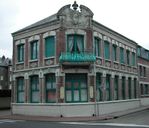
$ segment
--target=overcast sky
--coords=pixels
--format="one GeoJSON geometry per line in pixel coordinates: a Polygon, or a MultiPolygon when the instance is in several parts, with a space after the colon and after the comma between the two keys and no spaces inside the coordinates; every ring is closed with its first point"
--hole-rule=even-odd
{"type": "MultiPolygon", "coordinates": [[[[80,6],[80,4],[84,5],[88,7],[93,11],[94,15],[93,19],[106,26],[136,42],[140,45],[148,49],[149,49],[149,0],[77,0],[77,2],[80,6]]],[[[74,0],[0,0],[0,58],[3,54],[7,57],[12,58],[12,40],[11,33],[12,33],[31,24],[32,24],[57,12],[62,6],[69,4],[73,4],[74,0]]]]}

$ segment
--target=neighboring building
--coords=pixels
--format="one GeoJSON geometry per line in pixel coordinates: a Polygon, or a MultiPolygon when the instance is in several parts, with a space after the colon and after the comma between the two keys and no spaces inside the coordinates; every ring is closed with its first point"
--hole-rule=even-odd
{"type": "Polygon", "coordinates": [[[93,20],[93,12],[87,7],[83,5],[78,6],[76,2],[72,5],[67,5],[63,7],[55,14],[38,22],[16,32],[12,33],[13,39],[13,87],[12,110],[13,114],[18,114],[52,116],[89,116],[100,115],[118,111],[126,110],[138,107],[140,106],[137,65],[137,57],[136,53],[137,49],[137,43],[118,33],[108,28],[93,20]]]}
{"type": "Polygon", "coordinates": [[[6,56],[2,56],[0,59],[0,90],[6,90],[11,89],[11,85],[10,76],[11,73],[10,70],[12,66],[11,61],[11,59],[7,58],[4,57],[6,56]]]}
{"type": "Polygon", "coordinates": [[[140,46],[138,46],[137,55],[138,53],[138,70],[139,80],[140,90],[140,94],[142,98],[149,97],[149,50],[146,49],[140,46]]]}
{"type": "Polygon", "coordinates": [[[12,84],[11,86],[12,71],[10,69],[12,68],[11,59],[7,58],[4,57],[6,56],[2,56],[1,58],[0,56],[0,109],[3,109],[10,108],[11,100],[11,88],[12,84]]]}

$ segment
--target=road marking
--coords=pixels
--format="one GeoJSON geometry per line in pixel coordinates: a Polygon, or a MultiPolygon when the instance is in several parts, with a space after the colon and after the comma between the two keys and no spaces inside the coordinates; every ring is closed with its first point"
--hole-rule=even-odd
{"type": "Polygon", "coordinates": [[[25,120],[14,120],[6,119],[2,119],[1,121],[0,119],[0,124],[5,123],[12,123],[24,121],[25,120]]]}
{"type": "Polygon", "coordinates": [[[117,126],[130,127],[140,127],[149,128],[149,125],[143,125],[131,124],[127,124],[113,123],[93,123],[79,122],[61,122],[59,123],[66,124],[79,125],[86,125],[95,126],[93,125],[100,126],[117,126]]]}

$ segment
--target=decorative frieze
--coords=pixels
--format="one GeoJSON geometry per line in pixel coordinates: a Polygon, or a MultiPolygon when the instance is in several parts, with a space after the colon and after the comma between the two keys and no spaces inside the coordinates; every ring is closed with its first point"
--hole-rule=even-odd
{"type": "Polygon", "coordinates": [[[16,66],[16,70],[23,70],[24,68],[24,63],[20,64],[17,64],[16,66]]]}

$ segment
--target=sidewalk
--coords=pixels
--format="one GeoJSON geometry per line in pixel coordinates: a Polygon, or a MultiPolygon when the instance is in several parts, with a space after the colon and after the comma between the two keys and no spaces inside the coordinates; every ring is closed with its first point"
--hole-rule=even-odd
{"type": "Polygon", "coordinates": [[[0,111],[0,119],[6,119],[21,120],[39,121],[46,121],[57,122],[72,121],[90,121],[105,120],[116,118],[127,115],[133,113],[145,110],[145,109],[149,109],[149,106],[146,106],[138,108],[125,111],[112,113],[110,114],[103,115],[99,116],[89,117],[54,117],[38,116],[33,116],[17,115],[11,115],[11,113],[9,112],[5,112],[7,113],[0,111]],[[1,114],[2,113],[4,114],[1,114]]]}

